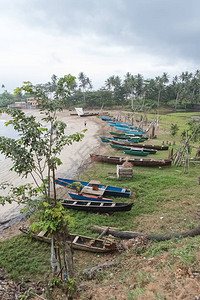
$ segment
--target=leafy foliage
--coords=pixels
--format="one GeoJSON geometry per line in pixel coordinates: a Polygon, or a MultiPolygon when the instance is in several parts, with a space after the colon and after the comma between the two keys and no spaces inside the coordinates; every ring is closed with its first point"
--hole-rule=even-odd
{"type": "Polygon", "coordinates": [[[177,133],[179,129],[177,124],[173,124],[172,122],[170,130],[170,135],[174,137],[177,133]]]}
{"type": "Polygon", "coordinates": [[[36,213],[36,217],[38,217],[39,221],[34,222],[31,227],[31,229],[35,232],[39,231],[40,230],[49,231],[49,233],[52,233],[56,231],[61,231],[64,227],[69,226],[67,225],[73,226],[73,218],[69,216],[67,211],[64,208],[60,202],[57,202],[55,206],[53,206],[45,202],[43,202],[42,206],[40,211],[36,213]]]}

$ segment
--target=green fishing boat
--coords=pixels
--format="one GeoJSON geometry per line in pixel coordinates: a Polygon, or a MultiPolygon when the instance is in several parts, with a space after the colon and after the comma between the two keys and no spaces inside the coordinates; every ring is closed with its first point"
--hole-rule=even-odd
{"type": "Polygon", "coordinates": [[[137,142],[142,142],[148,139],[148,137],[134,135],[132,134],[123,134],[112,132],[109,133],[115,138],[122,139],[126,139],[130,141],[131,140],[137,139],[139,141],[137,142]]]}
{"type": "Polygon", "coordinates": [[[140,151],[130,150],[125,150],[124,153],[129,155],[142,156],[146,156],[150,154],[151,153],[147,152],[142,151],[144,152],[140,151]]]}
{"type": "Polygon", "coordinates": [[[141,148],[136,148],[128,146],[117,145],[115,144],[110,144],[111,147],[116,149],[123,150],[128,150],[140,152],[147,152],[149,154],[156,154],[157,150],[153,149],[141,148]]]}

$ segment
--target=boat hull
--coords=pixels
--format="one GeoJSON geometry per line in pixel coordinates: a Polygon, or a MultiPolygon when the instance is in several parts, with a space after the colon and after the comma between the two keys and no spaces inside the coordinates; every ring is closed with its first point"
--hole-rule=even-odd
{"type": "MultiPolygon", "coordinates": [[[[106,244],[102,239],[97,239],[84,236],[80,235],[70,234],[68,235],[70,236],[66,237],[66,242],[71,244],[72,248],[76,250],[77,250],[100,253],[105,253],[110,252],[116,250],[116,243],[114,242],[110,244],[106,244]]],[[[51,243],[51,237],[48,236],[47,233],[42,236],[39,235],[35,233],[32,233],[31,236],[36,239],[43,242],[51,243]]],[[[21,231],[26,234],[29,234],[28,228],[21,227],[20,230],[21,231]]]]}
{"type": "Polygon", "coordinates": [[[94,201],[109,202],[113,202],[113,200],[112,199],[104,198],[100,198],[96,196],[90,195],[81,194],[73,193],[68,193],[71,198],[75,200],[79,200],[94,201]]]}
{"type": "Polygon", "coordinates": [[[127,146],[139,148],[151,149],[160,150],[168,150],[168,146],[153,145],[143,144],[138,144],[130,143],[128,140],[124,141],[117,141],[113,140],[112,143],[112,144],[124,146],[127,146]]]}
{"type": "MultiPolygon", "coordinates": [[[[152,167],[171,166],[172,161],[169,159],[154,159],[136,158],[131,158],[127,160],[128,162],[132,163],[133,166],[152,167]]],[[[107,163],[116,165],[117,164],[121,165],[122,164],[126,161],[125,157],[113,156],[106,156],[100,155],[90,154],[90,157],[92,162],[107,163]]]]}
{"type": "MultiPolygon", "coordinates": [[[[123,197],[130,197],[131,192],[125,188],[120,188],[111,186],[99,185],[99,188],[104,188],[105,190],[103,195],[106,196],[123,197]]],[[[75,185],[73,188],[71,185],[73,183],[79,182],[84,186],[92,187],[91,186],[88,182],[74,180],[62,178],[56,178],[55,182],[60,185],[63,186],[74,189],[76,189],[75,185]]]]}
{"type": "Polygon", "coordinates": [[[120,144],[111,143],[110,146],[113,148],[121,150],[132,150],[130,151],[138,153],[141,152],[147,152],[149,154],[156,154],[157,152],[158,151],[154,149],[140,148],[134,148],[132,145],[128,146],[124,146],[120,144]]]}
{"type": "Polygon", "coordinates": [[[133,203],[121,203],[117,202],[109,203],[105,202],[89,201],[66,200],[65,199],[62,203],[63,207],[67,209],[71,209],[89,212],[96,213],[112,213],[117,212],[130,211],[133,205],[133,203]]]}

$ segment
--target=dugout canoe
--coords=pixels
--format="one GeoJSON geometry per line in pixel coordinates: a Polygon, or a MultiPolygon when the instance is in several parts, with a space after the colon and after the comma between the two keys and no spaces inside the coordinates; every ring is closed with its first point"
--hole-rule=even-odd
{"type": "MultiPolygon", "coordinates": [[[[171,166],[172,160],[168,159],[156,159],[138,158],[129,158],[127,161],[132,163],[133,166],[153,167],[171,166]]],[[[121,165],[122,164],[126,161],[125,157],[113,156],[107,156],[92,154],[90,154],[90,157],[92,162],[96,162],[107,163],[117,165],[117,164],[121,165]]]]}
{"type": "Polygon", "coordinates": [[[60,178],[56,178],[55,182],[60,185],[63,186],[74,189],[76,189],[76,186],[71,185],[74,183],[81,182],[79,183],[83,186],[83,190],[82,188],[81,193],[90,194],[101,196],[113,196],[118,197],[116,196],[123,197],[130,197],[131,192],[125,188],[122,188],[105,185],[101,185],[98,181],[98,185],[93,183],[94,181],[87,182],[74,180],[70,179],[60,178]],[[94,185],[99,186],[94,189],[93,188],[94,185]]]}
{"type": "Polygon", "coordinates": [[[70,197],[74,200],[78,200],[93,201],[109,202],[113,202],[113,200],[112,199],[100,197],[92,195],[85,194],[75,193],[69,193],[71,192],[68,193],[70,197]]]}
{"type": "Polygon", "coordinates": [[[93,201],[89,201],[73,200],[67,199],[62,202],[63,207],[67,209],[71,209],[89,212],[96,213],[110,213],[119,212],[130,211],[134,203],[109,202],[93,201]]]}
{"type": "Polygon", "coordinates": [[[128,140],[132,138],[139,137],[142,139],[147,140],[148,138],[148,137],[135,134],[118,133],[116,133],[118,132],[110,132],[111,135],[115,138],[123,139],[127,139],[128,140]]]}
{"type": "Polygon", "coordinates": [[[127,134],[133,134],[141,136],[147,132],[134,130],[128,130],[130,129],[115,126],[113,127],[117,130],[122,131],[127,134]]]}
{"type": "Polygon", "coordinates": [[[112,143],[109,145],[113,148],[121,150],[132,150],[134,152],[148,152],[148,154],[156,154],[157,152],[158,151],[154,149],[142,148],[136,148],[135,146],[135,149],[132,145],[128,146],[124,146],[120,144],[116,144],[112,143]]]}
{"type": "MultiPolygon", "coordinates": [[[[116,138],[112,137],[114,138],[108,137],[104,137],[100,136],[101,141],[105,143],[109,143],[113,141],[120,141],[118,142],[123,141],[119,139],[121,138],[116,138]]],[[[145,140],[141,139],[143,138],[137,137],[135,137],[128,140],[130,142],[137,143],[145,140]]]]}
{"type": "MultiPolygon", "coordinates": [[[[80,235],[71,234],[70,233],[68,237],[66,237],[66,242],[71,244],[73,249],[85,251],[101,253],[104,253],[116,250],[116,244],[115,242],[111,242],[105,239],[105,241],[101,239],[97,239],[80,235]]],[[[20,227],[19,230],[24,233],[27,234],[31,234],[31,237],[40,241],[51,243],[51,238],[52,237],[48,236],[48,232],[40,231],[42,232],[36,233],[30,233],[28,228],[26,227],[20,227]]]]}
{"type": "Polygon", "coordinates": [[[119,141],[121,140],[115,141],[117,140],[111,140],[112,144],[124,146],[127,146],[139,148],[151,149],[160,150],[168,150],[168,146],[158,145],[141,144],[136,144],[132,143],[127,140],[119,141]]]}

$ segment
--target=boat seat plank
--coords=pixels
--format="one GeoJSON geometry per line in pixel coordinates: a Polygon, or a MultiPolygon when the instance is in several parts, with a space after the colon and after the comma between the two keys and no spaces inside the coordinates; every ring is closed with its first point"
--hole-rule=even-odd
{"type": "Polygon", "coordinates": [[[86,186],[81,190],[81,193],[96,195],[101,196],[104,194],[105,190],[105,189],[100,188],[97,190],[93,190],[92,187],[86,186]]]}
{"type": "Polygon", "coordinates": [[[46,233],[46,231],[40,231],[38,234],[39,237],[43,237],[46,233]]]}
{"type": "Polygon", "coordinates": [[[76,243],[79,238],[79,235],[78,235],[74,238],[73,243],[76,243]]]}

